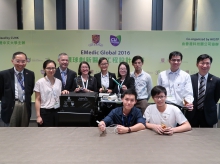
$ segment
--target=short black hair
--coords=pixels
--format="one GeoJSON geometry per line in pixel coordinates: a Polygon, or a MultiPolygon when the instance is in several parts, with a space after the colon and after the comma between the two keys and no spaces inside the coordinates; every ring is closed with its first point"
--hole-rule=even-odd
{"type": "Polygon", "coordinates": [[[27,55],[23,52],[17,51],[19,52],[15,52],[12,57],[12,59],[15,59],[16,56],[22,54],[25,56],[25,57],[27,61],[27,55]]]}
{"type": "Polygon", "coordinates": [[[169,60],[171,60],[173,56],[180,56],[181,60],[183,59],[183,56],[181,52],[177,51],[174,51],[170,53],[169,56],[169,60]]]}
{"type": "Polygon", "coordinates": [[[91,74],[90,67],[89,63],[85,61],[83,61],[79,64],[78,71],[78,75],[82,75],[81,70],[81,66],[82,64],[86,64],[89,68],[89,72],[88,75],[90,75],[91,74]]]}
{"type": "Polygon", "coordinates": [[[144,61],[142,57],[138,55],[136,57],[135,55],[132,59],[132,64],[134,64],[136,60],[140,59],[143,64],[144,62],[144,61]]]}
{"type": "Polygon", "coordinates": [[[163,86],[158,85],[154,87],[153,87],[151,91],[151,96],[153,97],[161,93],[164,93],[166,97],[167,95],[166,87],[165,89],[163,86]]]}
{"type": "Polygon", "coordinates": [[[125,98],[123,97],[128,94],[130,95],[134,95],[135,96],[135,100],[137,100],[137,94],[135,90],[136,89],[128,89],[126,90],[125,90],[121,96],[121,98],[125,98]]]}
{"type": "MultiPolygon", "coordinates": [[[[53,63],[55,66],[56,69],[56,63],[52,60],[49,59],[49,60],[44,61],[43,66],[44,71],[49,63],[53,63]]],[[[45,71],[44,76],[46,76],[46,72],[45,71]]]]}
{"type": "Polygon", "coordinates": [[[98,64],[99,66],[104,59],[105,61],[106,59],[107,63],[109,63],[107,59],[108,58],[102,57],[101,57],[98,62],[98,64]]]}
{"type": "Polygon", "coordinates": [[[130,68],[128,63],[126,62],[121,62],[118,66],[118,77],[122,77],[121,76],[119,72],[120,67],[122,64],[125,65],[125,66],[127,70],[126,78],[127,77],[131,76],[130,75],[130,68]]]}
{"type": "Polygon", "coordinates": [[[212,57],[207,54],[204,54],[200,55],[197,59],[197,64],[201,61],[203,61],[205,59],[210,59],[211,64],[213,59],[212,58],[212,57]]]}

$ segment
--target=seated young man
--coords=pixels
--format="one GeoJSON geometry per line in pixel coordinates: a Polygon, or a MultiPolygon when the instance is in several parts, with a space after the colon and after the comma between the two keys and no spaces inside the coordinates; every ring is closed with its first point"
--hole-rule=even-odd
{"type": "Polygon", "coordinates": [[[191,126],[183,114],[180,109],[173,105],[167,104],[165,103],[167,96],[167,92],[165,88],[161,86],[155,86],[151,91],[151,95],[155,103],[156,104],[150,105],[146,108],[144,115],[142,116],[147,119],[146,120],[146,125],[149,129],[153,130],[159,134],[166,134],[171,135],[174,133],[187,131],[191,130],[191,126]],[[178,122],[179,126],[177,128],[176,126],[178,122]]]}
{"type": "Polygon", "coordinates": [[[101,131],[104,131],[106,126],[108,126],[112,124],[118,124],[117,126],[117,130],[119,134],[134,132],[145,129],[146,120],[144,119],[142,115],[141,110],[135,107],[134,106],[137,101],[137,94],[135,90],[129,89],[128,88],[122,95],[122,99],[123,105],[122,107],[118,107],[114,109],[100,122],[98,126],[101,131]]]}

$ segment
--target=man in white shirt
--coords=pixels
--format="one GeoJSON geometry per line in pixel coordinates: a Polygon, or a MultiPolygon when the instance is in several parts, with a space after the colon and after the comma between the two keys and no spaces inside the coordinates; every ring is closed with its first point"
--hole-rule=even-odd
{"type": "Polygon", "coordinates": [[[193,110],[193,105],[192,103],[194,99],[193,96],[193,92],[191,80],[190,75],[184,71],[180,70],[180,67],[182,60],[183,57],[181,53],[177,51],[175,51],[170,53],[169,57],[170,69],[161,72],[158,77],[157,84],[162,86],[166,88],[167,92],[167,96],[166,103],[175,105],[176,106],[182,110],[184,106],[185,108],[183,109],[193,110]]]}
{"type": "Polygon", "coordinates": [[[146,125],[149,129],[153,130],[159,134],[166,134],[171,135],[175,133],[191,130],[191,127],[189,123],[183,114],[176,106],[164,103],[167,97],[167,92],[165,88],[161,86],[155,86],[151,91],[151,95],[155,103],[156,104],[150,105],[148,106],[144,113],[143,117],[146,118],[146,125]],[[177,128],[176,125],[179,124],[177,128]]]}

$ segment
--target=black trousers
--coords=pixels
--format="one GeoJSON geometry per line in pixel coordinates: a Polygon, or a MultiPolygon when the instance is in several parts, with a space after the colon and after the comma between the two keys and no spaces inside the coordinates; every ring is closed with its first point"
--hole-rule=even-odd
{"type": "Polygon", "coordinates": [[[196,112],[193,118],[190,122],[191,126],[194,127],[209,128],[213,128],[213,125],[209,125],[206,120],[204,110],[196,110],[196,112]]]}
{"type": "Polygon", "coordinates": [[[40,108],[40,114],[43,121],[44,122],[40,125],[39,123],[38,126],[39,127],[57,127],[58,125],[58,114],[59,108],[55,109],[54,108],[50,109],[40,108]]]}

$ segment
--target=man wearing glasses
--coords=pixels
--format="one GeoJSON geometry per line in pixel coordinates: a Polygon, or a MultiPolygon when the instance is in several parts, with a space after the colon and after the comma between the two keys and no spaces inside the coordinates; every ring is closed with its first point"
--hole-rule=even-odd
{"type": "Polygon", "coordinates": [[[206,54],[201,54],[197,59],[197,65],[199,72],[195,74],[191,75],[194,97],[195,99],[193,103],[194,107],[193,111],[189,112],[187,110],[186,115],[186,116],[190,123],[192,127],[204,127],[206,128],[211,127],[218,122],[217,112],[217,108],[216,104],[218,103],[220,96],[220,79],[217,77],[209,73],[211,66],[212,61],[212,57],[206,54]]]}
{"type": "Polygon", "coordinates": [[[183,108],[189,110],[193,110],[193,105],[192,103],[194,99],[193,97],[193,93],[191,79],[189,74],[182,70],[180,70],[180,67],[182,60],[183,57],[181,53],[177,51],[174,51],[169,54],[169,57],[170,69],[161,72],[158,77],[157,84],[162,86],[166,88],[167,94],[167,96],[166,103],[171,104],[176,106],[180,109],[182,110],[183,108]]]}
{"type": "Polygon", "coordinates": [[[21,52],[15,52],[12,57],[12,62],[14,66],[13,68],[6,70],[0,72],[0,89],[1,111],[1,117],[6,126],[17,127],[26,127],[29,125],[29,121],[31,116],[31,94],[32,96],[35,81],[35,77],[34,72],[33,72],[29,70],[25,69],[25,67],[27,63],[27,57],[25,53],[21,52]]]}

